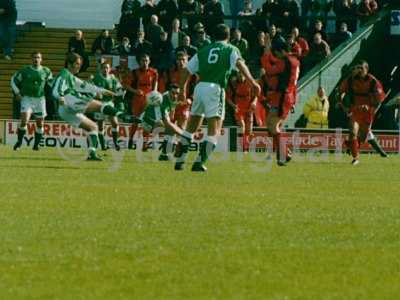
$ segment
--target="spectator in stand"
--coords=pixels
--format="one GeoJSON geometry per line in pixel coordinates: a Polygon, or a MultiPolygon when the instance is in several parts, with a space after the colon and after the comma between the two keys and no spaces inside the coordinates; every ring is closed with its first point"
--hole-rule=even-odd
{"type": "Polygon", "coordinates": [[[280,6],[281,11],[280,16],[281,20],[280,22],[280,26],[285,33],[290,32],[290,31],[294,26],[298,26],[299,24],[299,6],[295,0],[283,0],[281,3],[281,8],[280,6]]]}
{"type": "Polygon", "coordinates": [[[111,54],[111,52],[114,47],[114,42],[111,36],[110,35],[108,30],[103,30],[101,34],[97,37],[93,43],[92,48],[92,53],[97,57],[104,55],[111,54]]]}
{"type": "Polygon", "coordinates": [[[323,24],[321,20],[316,20],[314,24],[314,26],[310,31],[310,43],[312,42],[314,38],[316,33],[319,33],[324,41],[327,41],[328,39],[327,35],[324,29],[323,28],[323,24]]]}
{"type": "Polygon", "coordinates": [[[302,60],[308,55],[309,51],[309,45],[306,39],[300,36],[299,28],[295,27],[292,30],[292,34],[294,35],[295,39],[299,45],[301,49],[301,60],[302,60]]]}
{"type": "Polygon", "coordinates": [[[205,30],[200,28],[196,30],[196,40],[194,44],[195,48],[196,46],[199,51],[202,47],[209,45],[211,43],[210,38],[206,34],[205,30]]]}
{"type": "Polygon", "coordinates": [[[159,72],[160,73],[162,73],[170,68],[172,64],[174,58],[173,55],[173,50],[174,50],[171,42],[168,38],[168,33],[166,32],[161,32],[160,35],[160,41],[158,45],[154,50],[154,59],[153,64],[159,72]]]}
{"type": "Polygon", "coordinates": [[[246,39],[242,38],[242,34],[240,30],[239,29],[235,29],[233,32],[233,37],[231,41],[231,44],[235,46],[239,49],[240,52],[242,57],[247,61],[249,48],[248,43],[246,39]]]}
{"type": "Polygon", "coordinates": [[[123,37],[122,40],[121,44],[120,44],[114,49],[114,53],[121,56],[128,56],[132,54],[132,48],[130,44],[130,41],[128,37],[123,37]]]}
{"type": "Polygon", "coordinates": [[[119,41],[121,41],[123,37],[128,37],[130,41],[136,40],[136,33],[139,28],[140,24],[140,12],[141,4],[139,0],[124,0],[121,9],[121,13],[120,22],[118,28],[117,36],[119,41]]]}
{"type": "Polygon", "coordinates": [[[366,23],[370,16],[374,15],[377,11],[378,9],[378,5],[376,1],[374,0],[362,0],[359,4],[357,8],[357,14],[360,20],[361,24],[362,24],[366,23]]]}
{"type": "Polygon", "coordinates": [[[337,24],[340,24],[344,22],[348,25],[348,29],[353,33],[357,30],[357,4],[352,0],[342,0],[342,2],[340,6],[338,6],[336,14],[337,16],[337,24]]]}
{"type": "Polygon", "coordinates": [[[158,11],[158,10],[154,2],[154,0],[146,0],[144,4],[141,9],[142,17],[143,28],[146,29],[151,23],[151,18],[153,15],[157,15],[158,11]]]}
{"type": "Polygon", "coordinates": [[[158,24],[158,16],[156,15],[152,15],[151,18],[151,23],[146,29],[146,36],[150,43],[156,48],[160,42],[160,38],[161,34],[164,30],[162,26],[158,24]]]}
{"type": "Polygon", "coordinates": [[[16,5],[14,0],[2,0],[0,3],[0,43],[3,47],[3,52],[5,60],[11,60],[15,42],[17,33],[16,28],[17,12],[16,5]]]}
{"type": "Polygon", "coordinates": [[[224,23],[224,10],[222,4],[218,1],[220,0],[210,0],[205,4],[204,9],[204,16],[206,31],[208,34],[212,36],[213,31],[215,27],[219,24],[224,23]]]}
{"type": "Polygon", "coordinates": [[[187,54],[189,61],[197,52],[197,48],[191,45],[191,41],[189,36],[184,36],[183,39],[183,45],[175,49],[175,53],[184,52],[187,54]]]}
{"type": "Polygon", "coordinates": [[[302,57],[302,50],[298,42],[297,42],[293,33],[290,33],[287,38],[287,42],[289,46],[289,50],[291,54],[295,56],[296,58],[300,60],[302,57]]]}
{"type": "Polygon", "coordinates": [[[183,39],[186,35],[180,28],[180,23],[179,19],[176,18],[172,21],[171,30],[169,34],[169,38],[172,44],[173,49],[175,49],[183,44],[183,39]]]}
{"type": "Polygon", "coordinates": [[[132,49],[133,54],[135,55],[137,59],[145,54],[149,56],[150,58],[153,54],[153,47],[152,43],[151,43],[145,39],[145,33],[143,30],[139,30],[137,35],[137,39],[134,44],[132,49]]]}
{"type": "Polygon", "coordinates": [[[334,47],[336,47],[338,46],[347,40],[351,39],[352,38],[352,34],[348,29],[347,24],[343,22],[340,26],[340,30],[336,33],[334,40],[334,47]]]}
{"type": "Polygon", "coordinates": [[[278,21],[281,9],[280,6],[277,1],[273,0],[266,0],[264,4],[262,6],[262,15],[266,17],[267,21],[267,27],[269,27],[271,23],[272,24],[276,23],[278,21]]]}
{"type": "Polygon", "coordinates": [[[307,64],[307,70],[309,70],[329,56],[331,53],[330,48],[328,44],[324,39],[323,41],[321,34],[319,33],[315,33],[313,41],[310,46],[310,51],[307,57],[306,66],[307,64]]]}
{"type": "Polygon", "coordinates": [[[324,129],[328,128],[328,122],[329,102],[328,98],[323,87],[319,87],[318,90],[317,95],[311,97],[305,104],[303,110],[304,115],[307,120],[307,124],[306,128],[315,129],[324,129]]]}
{"type": "Polygon", "coordinates": [[[168,29],[171,28],[172,22],[174,19],[178,17],[179,13],[178,5],[176,1],[177,0],[160,0],[158,3],[157,7],[158,11],[158,15],[160,19],[160,24],[164,29],[168,29]]]}
{"type": "Polygon", "coordinates": [[[199,21],[199,17],[201,13],[201,4],[196,0],[183,0],[181,4],[179,6],[181,15],[187,19],[187,22],[189,34],[191,34],[193,30],[195,24],[199,21]]]}
{"type": "Polygon", "coordinates": [[[83,61],[79,72],[85,72],[89,66],[89,58],[86,52],[86,42],[84,38],[83,37],[83,33],[81,30],[77,30],[74,36],[69,39],[68,48],[68,53],[74,53],[79,54],[82,58],[83,61]]]}
{"type": "Polygon", "coordinates": [[[255,32],[264,31],[266,31],[270,24],[269,23],[269,19],[265,17],[261,8],[257,8],[255,12],[255,17],[250,23],[250,21],[245,23],[243,22],[242,21],[241,28],[244,36],[249,37],[255,32]],[[244,23],[246,26],[245,28],[243,25],[244,23]]]}
{"type": "Polygon", "coordinates": [[[278,32],[278,28],[273,24],[272,24],[269,29],[269,36],[271,40],[272,41],[279,36],[278,32]]]}
{"type": "Polygon", "coordinates": [[[238,16],[249,16],[254,15],[255,12],[254,11],[252,6],[252,2],[250,0],[246,0],[244,4],[243,10],[238,13],[238,16]]]}

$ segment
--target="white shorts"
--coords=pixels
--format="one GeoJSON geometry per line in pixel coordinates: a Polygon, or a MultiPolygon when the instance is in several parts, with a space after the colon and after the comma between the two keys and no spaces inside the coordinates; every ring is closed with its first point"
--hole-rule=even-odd
{"type": "Polygon", "coordinates": [[[84,99],[81,99],[71,95],[65,95],[65,102],[64,106],[68,107],[71,110],[76,112],[77,113],[83,113],[86,111],[87,107],[90,102],[84,99]]]}
{"type": "Polygon", "coordinates": [[[78,113],[69,107],[65,105],[60,105],[58,111],[60,117],[65,121],[70,124],[74,127],[79,128],[80,125],[85,118],[86,120],[86,118],[83,113],[78,113]]]}
{"type": "Polygon", "coordinates": [[[21,102],[21,113],[25,113],[29,112],[35,116],[37,118],[44,118],[47,116],[46,105],[46,101],[44,97],[40,98],[30,97],[26,96],[23,96],[21,102]]]}
{"type": "Polygon", "coordinates": [[[225,93],[224,89],[220,87],[220,85],[213,83],[205,82],[201,82],[196,85],[194,92],[194,97],[191,109],[191,115],[198,116],[203,116],[206,118],[218,117],[224,120],[225,112],[225,93]]]}

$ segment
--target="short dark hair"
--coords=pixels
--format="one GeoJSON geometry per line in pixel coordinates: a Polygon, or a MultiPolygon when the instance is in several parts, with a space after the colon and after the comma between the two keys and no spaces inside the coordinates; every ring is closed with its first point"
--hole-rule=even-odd
{"type": "Polygon", "coordinates": [[[216,27],[215,34],[215,38],[220,41],[229,39],[230,35],[230,30],[228,26],[224,24],[218,24],[216,27]]]}
{"type": "Polygon", "coordinates": [[[68,54],[66,60],[66,64],[69,65],[71,65],[75,63],[78,59],[82,59],[80,55],[75,53],[71,53],[73,52],[69,53],[68,54]]]}

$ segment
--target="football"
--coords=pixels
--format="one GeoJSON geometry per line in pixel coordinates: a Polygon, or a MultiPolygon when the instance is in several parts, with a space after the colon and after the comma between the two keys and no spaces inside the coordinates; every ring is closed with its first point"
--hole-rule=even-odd
{"type": "Polygon", "coordinates": [[[149,92],[146,96],[147,105],[157,106],[161,104],[162,100],[162,94],[156,91],[149,92]]]}

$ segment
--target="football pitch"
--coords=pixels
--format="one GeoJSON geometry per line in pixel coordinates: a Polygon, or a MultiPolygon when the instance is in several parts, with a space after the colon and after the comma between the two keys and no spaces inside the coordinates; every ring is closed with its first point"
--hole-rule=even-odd
{"type": "Polygon", "coordinates": [[[400,157],[394,155],[384,160],[376,155],[363,155],[359,166],[351,166],[349,156],[311,159],[301,155],[286,167],[279,167],[264,159],[264,154],[230,155],[221,162],[210,162],[207,174],[191,173],[189,164],[184,172],[174,172],[172,162],[158,163],[152,153],[138,154],[134,151],[117,153],[108,151],[104,162],[83,162],[83,152],[61,152],[56,149],[43,149],[36,153],[26,148],[14,153],[10,147],[0,146],[0,299],[271,299],[275,300],[308,299],[397,299],[400,292],[400,173],[400,157]]]}

